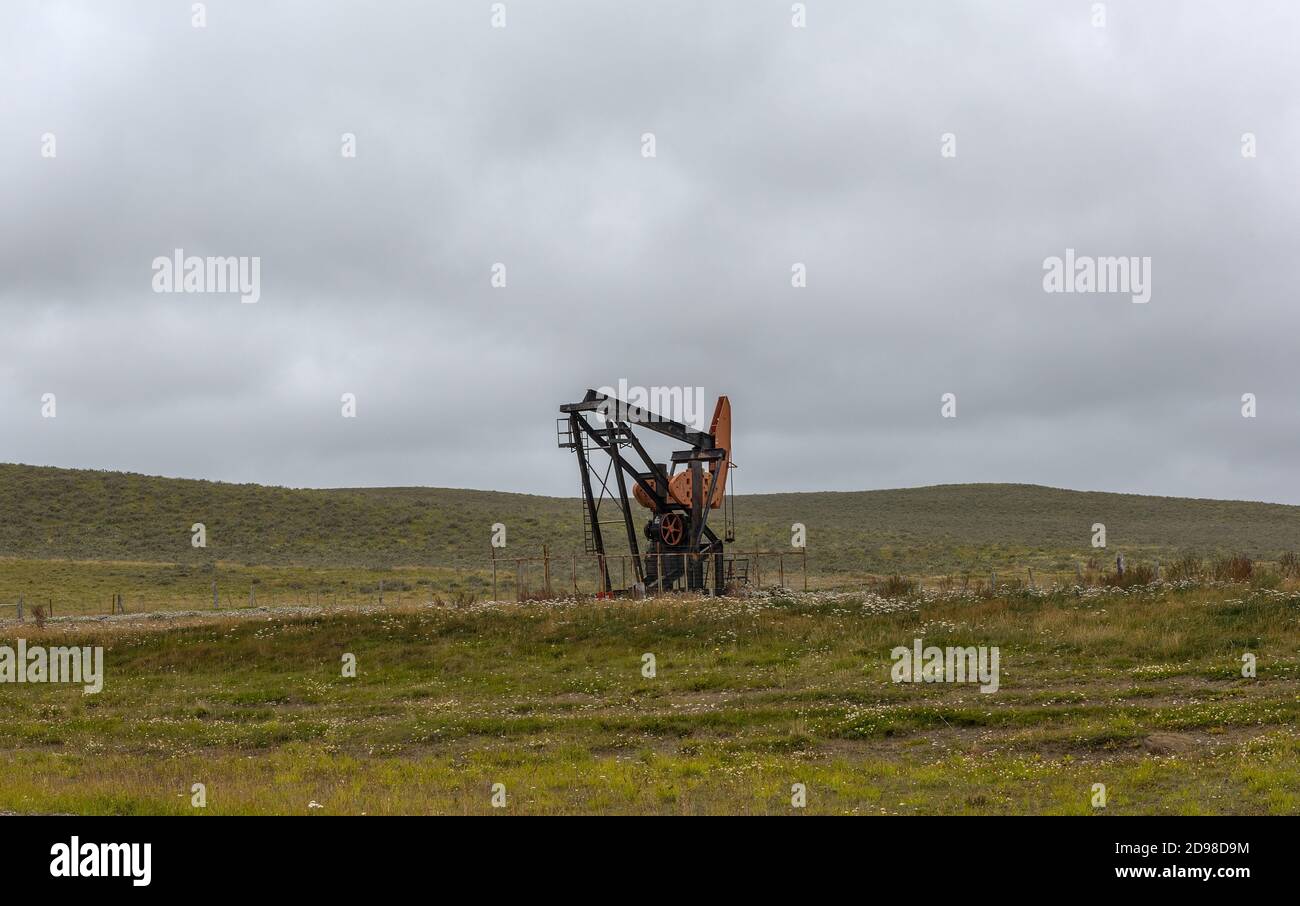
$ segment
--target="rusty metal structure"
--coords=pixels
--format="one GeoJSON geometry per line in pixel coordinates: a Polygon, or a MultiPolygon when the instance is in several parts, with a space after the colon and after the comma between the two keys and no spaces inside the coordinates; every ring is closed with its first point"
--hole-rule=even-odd
{"type": "Polygon", "coordinates": [[[732,463],[731,410],[727,396],[719,396],[707,433],[594,390],[588,390],[582,400],[562,405],[557,423],[558,446],[575,452],[580,472],[586,549],[598,558],[605,593],[616,593],[609,573],[603,526],[621,525],[625,531],[635,575],[634,589],[645,590],[684,589],[722,594],[729,583],[737,581],[735,560],[726,557],[725,545],[734,541],[734,504],[728,494],[728,476],[732,463]],[[655,462],[636,433],[636,429],[651,430],[686,447],[671,454],[671,463],[655,462]],[[617,519],[601,519],[602,503],[618,508],[617,519]],[[638,512],[633,505],[649,512],[640,534],[637,530],[638,512]],[[709,524],[710,512],[721,510],[722,526],[709,524]]]}

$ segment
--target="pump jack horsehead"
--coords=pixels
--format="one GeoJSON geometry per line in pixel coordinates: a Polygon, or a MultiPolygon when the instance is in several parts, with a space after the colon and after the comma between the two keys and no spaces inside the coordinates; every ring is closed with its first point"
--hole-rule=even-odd
{"type": "Polygon", "coordinates": [[[637,583],[644,589],[659,590],[681,587],[705,591],[707,567],[711,565],[713,594],[722,594],[727,581],[724,544],[735,539],[727,504],[726,488],[732,453],[730,404],[726,395],[718,398],[708,433],[590,389],[581,401],[562,405],[558,428],[559,446],[575,451],[580,471],[587,550],[597,555],[604,592],[613,593],[602,526],[623,524],[637,583]],[[634,430],[634,426],[653,431],[687,446],[671,455],[671,465],[654,462],[634,430]],[[651,512],[643,531],[648,543],[642,554],[632,502],[651,512]],[[618,505],[620,519],[600,521],[600,505],[606,499],[618,505]],[[710,511],[722,508],[722,537],[708,523],[710,511]],[[609,465],[601,471],[591,460],[598,453],[608,457],[609,465]]]}

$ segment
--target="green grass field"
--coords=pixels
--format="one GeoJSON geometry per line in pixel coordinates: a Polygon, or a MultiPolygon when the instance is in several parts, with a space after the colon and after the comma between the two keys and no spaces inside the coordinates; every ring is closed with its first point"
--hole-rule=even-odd
{"type": "Polygon", "coordinates": [[[792,785],[805,784],[808,813],[1300,813],[1300,593],[1238,586],[887,599],[851,592],[637,602],[411,607],[197,620],[55,621],[44,628],[6,626],[4,643],[104,645],[105,689],[95,696],[67,686],[7,685],[0,696],[1,811],[25,813],[307,813],[421,813],[490,813],[493,784],[504,784],[507,813],[792,813],[792,785]],[[987,696],[971,685],[891,683],[889,651],[920,636],[926,644],[999,646],[1002,686],[987,696]],[[1258,677],[1240,676],[1245,651],[1258,656],[1258,677]],[[190,805],[195,782],[206,785],[206,809],[190,805]],[[341,676],[345,652],[357,658],[357,677],[341,676]],[[1092,806],[1096,783],[1106,785],[1106,809],[1092,806]],[[645,653],[656,658],[656,676],[642,675],[645,653]]]}
{"type": "MultiPolygon", "coordinates": [[[[0,684],[0,813],[974,813],[1300,813],[1300,563],[1284,559],[1300,521],[1296,507],[1079,493],[1026,486],[954,486],[898,491],[741,497],[741,547],[788,547],[790,522],[808,525],[812,593],[764,588],[738,597],[592,601],[590,575],[570,601],[493,603],[487,541],[492,522],[508,524],[507,558],[580,545],[577,501],[440,489],[305,491],[0,465],[0,645],[103,645],[107,675],[97,696],[68,685],[0,684]],[[996,646],[1001,654],[1000,689],[989,695],[966,683],[892,683],[890,651],[920,638],[934,646],[996,646]],[[1163,559],[1169,580],[1181,551],[1208,555],[1194,580],[1108,587],[1107,565],[1119,550],[1134,564],[1163,559]],[[1257,559],[1238,583],[1212,580],[1210,555],[1243,550],[1257,559]],[[1108,550],[1090,549],[1090,526],[1107,523],[1108,550]],[[190,547],[191,523],[208,525],[208,549],[190,547]],[[128,614],[108,618],[110,595],[123,594],[128,614]],[[922,589],[876,578],[897,574],[925,579],[922,589]],[[1259,659],[1255,678],[1241,675],[1245,653],[1259,659]],[[193,784],[206,786],[206,808],[191,805],[193,784]],[[343,655],[356,655],[358,675],[342,676],[343,655]],[[504,784],[506,808],[493,810],[493,785],[504,784]],[[806,809],[791,805],[794,785],[806,788],[806,809]],[[1106,785],[1106,808],[1094,807],[1094,784],[1106,785]],[[644,654],[655,655],[656,676],[642,675],[644,654]],[[26,623],[15,622],[17,597],[26,600],[26,623]],[[222,610],[210,612],[215,581],[222,610]]],[[[497,599],[514,597],[509,574],[497,599]]]]}

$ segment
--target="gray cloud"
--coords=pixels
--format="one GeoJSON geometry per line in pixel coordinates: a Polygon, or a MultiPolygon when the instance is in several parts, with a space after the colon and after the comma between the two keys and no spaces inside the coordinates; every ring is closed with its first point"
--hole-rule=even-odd
{"type": "Polygon", "coordinates": [[[575,494],[573,466],[553,445],[555,407],[601,384],[698,385],[733,398],[740,491],[843,489],[974,481],[1021,481],[1091,489],[1300,502],[1292,477],[1300,408],[1295,359],[1300,112],[1295,45],[1300,9],[1281,0],[1230,10],[1211,3],[1109,2],[1107,28],[1092,28],[1090,3],[811,3],[806,31],[789,27],[789,3],[508,3],[508,28],[490,29],[487,3],[208,3],[209,27],[192,29],[187,5],[29,2],[0,6],[0,459],[291,485],[444,485],[575,494]],[[1041,262],[1070,246],[1081,254],[1151,256],[1155,294],[1146,306],[1115,295],[1045,295],[1041,262]],[[154,295],[149,263],[179,246],[191,254],[261,256],[262,301],[242,306],[234,295],[154,295]],[[359,418],[339,418],[341,393],[357,393],[359,418]],[[958,419],[938,417],[943,392],[958,394],[958,419]],[[1259,418],[1239,417],[1243,392],[1258,394],[1259,418]],[[791,263],[808,264],[808,288],[790,288],[791,263]],[[39,417],[43,392],[58,394],[58,419],[39,417]],[[339,157],[342,132],[357,134],[358,158],[339,157]],[[1241,133],[1258,135],[1258,159],[1240,156],[1241,133]],[[509,288],[492,290],[488,270],[507,264],[509,288]],[[656,133],[658,157],[640,157],[640,134],[656,133]],[[939,156],[940,135],[957,134],[957,158],[939,156]],[[58,158],[40,158],[44,132],[57,135],[58,158]]]}

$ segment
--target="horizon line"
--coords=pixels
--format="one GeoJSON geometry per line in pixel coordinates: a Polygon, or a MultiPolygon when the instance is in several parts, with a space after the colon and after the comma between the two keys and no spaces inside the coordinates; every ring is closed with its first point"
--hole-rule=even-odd
{"type": "MultiPolygon", "coordinates": [[[[116,469],[56,466],[4,461],[0,466],[58,471],[98,473],[173,481],[187,481],[236,486],[246,486],[293,491],[388,491],[411,490],[460,491],[534,497],[561,500],[580,500],[579,496],[563,496],[533,492],[433,485],[376,485],[298,486],[157,474],[116,469]]],[[[827,489],[810,491],[787,490],[737,494],[741,498],[777,496],[828,494],[862,494],[954,488],[999,487],[1033,488],[1075,494],[1094,494],[1154,499],[1227,503],[1246,503],[1258,505],[1300,508],[1300,504],[1238,498],[1203,497],[1073,488],[1027,482],[1005,481],[983,481],[979,482],[953,482],[844,490],[827,489]]]]}

